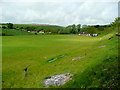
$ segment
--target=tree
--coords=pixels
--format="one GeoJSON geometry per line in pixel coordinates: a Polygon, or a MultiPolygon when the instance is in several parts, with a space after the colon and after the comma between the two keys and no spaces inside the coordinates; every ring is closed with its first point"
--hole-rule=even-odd
{"type": "Polygon", "coordinates": [[[86,25],[82,25],[82,28],[80,32],[87,32],[88,28],[88,26],[86,25]]]}
{"type": "Polygon", "coordinates": [[[7,28],[7,27],[2,25],[3,30],[4,29],[7,28]]]}
{"type": "Polygon", "coordinates": [[[78,24],[77,27],[78,32],[80,32],[81,24],[78,24]]]}
{"type": "Polygon", "coordinates": [[[97,28],[96,28],[93,26],[88,26],[87,31],[88,33],[92,34],[96,34],[97,32],[97,28]]]}
{"type": "Polygon", "coordinates": [[[7,23],[7,27],[10,29],[13,29],[13,24],[11,23],[7,23]]]}
{"type": "Polygon", "coordinates": [[[62,29],[57,33],[62,34],[69,34],[70,33],[69,29],[65,28],[67,29],[62,29]]]}
{"type": "Polygon", "coordinates": [[[37,35],[37,33],[34,34],[37,35]]]}
{"type": "Polygon", "coordinates": [[[113,23],[112,21],[112,25],[120,24],[120,17],[116,18],[115,19],[113,23]]]}
{"type": "Polygon", "coordinates": [[[75,24],[72,25],[72,29],[71,33],[75,34],[76,30],[75,24]]]}
{"type": "Polygon", "coordinates": [[[82,28],[86,28],[88,26],[86,25],[82,25],[82,28]]]}
{"type": "Polygon", "coordinates": [[[73,25],[68,25],[65,29],[68,31],[73,34],[80,32],[80,30],[81,24],[78,24],[77,27],[74,23],[73,25]]]}
{"type": "Polygon", "coordinates": [[[26,27],[26,30],[29,31],[34,31],[36,29],[33,27],[26,27]]]}
{"type": "Polygon", "coordinates": [[[43,31],[43,28],[39,27],[37,27],[36,26],[35,31],[40,32],[38,31],[43,31]]]}
{"type": "Polygon", "coordinates": [[[68,26],[64,28],[69,31],[71,34],[72,30],[72,25],[68,25],[68,26]]]}

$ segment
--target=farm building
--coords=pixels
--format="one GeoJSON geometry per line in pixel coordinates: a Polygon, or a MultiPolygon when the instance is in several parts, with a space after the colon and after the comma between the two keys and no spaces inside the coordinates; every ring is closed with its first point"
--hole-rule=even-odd
{"type": "Polygon", "coordinates": [[[78,35],[82,35],[91,36],[98,36],[98,34],[93,34],[82,32],[83,33],[79,33],[78,35]]]}
{"type": "Polygon", "coordinates": [[[39,33],[44,33],[44,31],[39,31],[39,33]]]}
{"type": "Polygon", "coordinates": [[[90,36],[90,34],[88,33],[83,32],[78,35],[83,35],[90,36]]]}
{"type": "Polygon", "coordinates": [[[26,31],[28,32],[37,33],[37,31],[26,31]]]}
{"type": "Polygon", "coordinates": [[[91,34],[91,36],[98,36],[98,34],[91,34]]]}

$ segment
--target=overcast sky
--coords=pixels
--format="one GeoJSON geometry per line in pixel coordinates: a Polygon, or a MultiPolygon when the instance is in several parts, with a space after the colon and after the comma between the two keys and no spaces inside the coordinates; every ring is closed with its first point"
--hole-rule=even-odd
{"type": "Polygon", "coordinates": [[[34,24],[51,24],[60,25],[64,26],[72,24],[93,24],[108,24],[113,21],[114,21],[115,18],[118,17],[118,0],[102,0],[99,2],[95,0],[68,0],[58,0],[60,1],[52,0],[43,0],[45,1],[37,0],[9,0],[9,3],[8,0],[1,0],[0,5],[0,22],[4,22],[19,23],[34,24]]]}

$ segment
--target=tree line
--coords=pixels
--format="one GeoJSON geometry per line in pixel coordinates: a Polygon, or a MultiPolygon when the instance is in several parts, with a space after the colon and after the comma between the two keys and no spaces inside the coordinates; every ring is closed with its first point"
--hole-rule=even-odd
{"type": "Polygon", "coordinates": [[[100,34],[100,31],[105,31],[107,27],[108,28],[115,27],[119,24],[118,20],[120,19],[118,18],[116,18],[115,21],[108,25],[83,25],[79,24],[75,25],[76,24],[65,26],[67,27],[61,27],[53,26],[55,27],[51,26],[43,26],[45,27],[41,26],[35,26],[37,27],[33,26],[21,26],[19,27],[15,25],[12,23],[3,24],[2,27],[3,29],[7,28],[8,29],[13,29],[20,30],[29,31],[33,31],[37,32],[44,31],[46,33],[50,32],[54,34],[76,34],[84,32],[86,33],[95,34],[100,34]]]}

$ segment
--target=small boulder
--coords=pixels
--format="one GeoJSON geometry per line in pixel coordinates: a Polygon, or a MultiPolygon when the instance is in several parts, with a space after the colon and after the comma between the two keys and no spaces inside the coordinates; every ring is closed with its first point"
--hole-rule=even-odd
{"type": "Polygon", "coordinates": [[[72,78],[72,74],[68,73],[66,73],[64,74],[57,75],[46,77],[44,81],[45,82],[43,82],[45,86],[59,86],[64,84],[70,80],[72,80],[71,76],[72,78]]]}
{"type": "Polygon", "coordinates": [[[99,46],[99,48],[106,47],[106,45],[101,45],[103,46],[99,46]]]}
{"type": "Polygon", "coordinates": [[[77,60],[83,58],[81,57],[75,57],[77,58],[73,58],[72,61],[77,60]]]}

